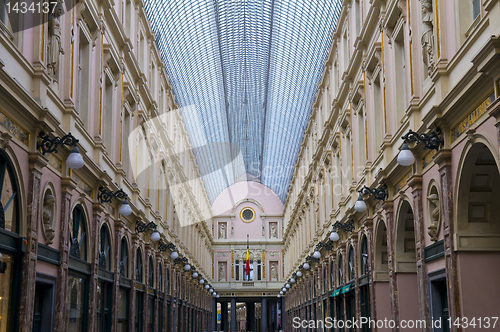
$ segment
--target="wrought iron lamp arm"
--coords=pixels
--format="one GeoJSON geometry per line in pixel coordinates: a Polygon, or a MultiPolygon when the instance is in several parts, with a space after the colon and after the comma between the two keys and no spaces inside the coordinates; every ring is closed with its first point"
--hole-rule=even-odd
{"type": "Polygon", "coordinates": [[[437,129],[432,131],[428,134],[419,134],[415,132],[410,129],[408,133],[401,137],[406,144],[411,143],[418,143],[423,142],[425,146],[424,145],[424,149],[430,149],[439,150],[444,144],[444,140],[441,134],[442,132],[440,128],[435,128],[437,129]]]}
{"type": "Polygon", "coordinates": [[[136,225],[135,229],[138,234],[146,231],[147,229],[156,230],[157,226],[153,221],[152,223],[152,221],[147,224],[138,221],[136,225]]]}
{"type": "Polygon", "coordinates": [[[50,138],[49,135],[42,131],[39,134],[39,138],[42,140],[37,142],[37,149],[40,149],[43,155],[47,153],[51,153],[53,152],[58,153],[57,147],[62,146],[75,146],[79,141],[70,133],[62,137],[58,137],[50,138]]]}
{"type": "Polygon", "coordinates": [[[375,199],[384,201],[388,198],[387,185],[383,184],[377,188],[372,189],[366,186],[365,186],[358,191],[362,196],[366,196],[369,195],[374,196],[375,199]]]}
{"type": "Polygon", "coordinates": [[[113,192],[113,191],[108,190],[102,186],[100,188],[99,186],[98,200],[102,203],[107,203],[111,202],[112,198],[116,198],[122,200],[128,199],[128,195],[121,189],[118,190],[113,192]]]}

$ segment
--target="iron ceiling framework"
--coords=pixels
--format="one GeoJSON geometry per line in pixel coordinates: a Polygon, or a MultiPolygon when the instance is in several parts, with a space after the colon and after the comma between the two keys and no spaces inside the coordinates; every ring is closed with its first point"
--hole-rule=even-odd
{"type": "Polygon", "coordinates": [[[341,11],[342,0],[334,0],[145,0],[145,7],[181,113],[211,203],[221,191],[243,177],[259,181],[273,190],[285,202],[301,143],[332,39],[332,34],[341,11]]]}

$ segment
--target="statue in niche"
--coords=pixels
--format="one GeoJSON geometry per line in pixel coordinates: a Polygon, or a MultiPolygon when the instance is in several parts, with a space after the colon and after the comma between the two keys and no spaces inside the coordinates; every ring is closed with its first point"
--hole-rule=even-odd
{"type": "Polygon", "coordinates": [[[225,274],[225,268],[224,264],[221,264],[219,270],[219,281],[226,281],[225,274]]]}
{"type": "Polygon", "coordinates": [[[421,0],[422,14],[422,35],[421,39],[423,60],[426,65],[428,70],[427,74],[429,75],[433,71],[435,66],[434,61],[434,24],[433,15],[432,0],[421,0]]]}
{"type": "Polygon", "coordinates": [[[276,225],[277,224],[273,223],[271,224],[270,237],[270,238],[275,239],[277,238],[277,232],[276,225]]]}
{"type": "Polygon", "coordinates": [[[56,7],[53,12],[49,17],[48,28],[49,39],[48,46],[48,54],[47,67],[50,75],[54,77],[56,76],[58,71],[59,65],[59,55],[65,53],[62,47],[61,38],[62,34],[59,17],[63,14],[63,10],[61,2],[56,2],[56,7]]]}
{"type": "Polygon", "coordinates": [[[54,196],[49,193],[47,193],[44,198],[42,212],[42,227],[44,236],[46,241],[46,245],[49,245],[53,243],[54,235],[53,221],[55,210],[55,206],[56,200],[54,196]]]}
{"type": "Polygon", "coordinates": [[[219,227],[219,239],[225,239],[226,237],[226,231],[225,227],[226,227],[224,223],[221,223],[219,227]]]}
{"type": "Polygon", "coordinates": [[[277,281],[278,279],[276,265],[274,262],[271,266],[271,280],[273,281],[277,281]]]}
{"type": "Polygon", "coordinates": [[[435,193],[431,193],[427,198],[429,203],[430,219],[430,224],[428,227],[428,233],[432,241],[437,241],[440,230],[440,207],[439,196],[435,193]]]}

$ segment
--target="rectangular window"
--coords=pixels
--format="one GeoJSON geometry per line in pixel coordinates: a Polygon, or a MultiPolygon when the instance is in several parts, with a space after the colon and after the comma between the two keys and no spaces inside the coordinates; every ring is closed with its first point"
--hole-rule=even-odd
{"type": "Polygon", "coordinates": [[[104,125],[102,129],[104,137],[104,144],[108,153],[108,157],[112,158],[113,145],[114,141],[113,139],[114,137],[113,133],[114,123],[113,101],[114,97],[114,87],[109,77],[108,78],[106,74],[105,85],[104,108],[104,125]]]}
{"type": "Polygon", "coordinates": [[[237,260],[236,259],[234,268],[235,270],[235,280],[238,281],[240,280],[240,267],[239,260],[237,260]]]}
{"type": "Polygon", "coordinates": [[[118,298],[118,310],[117,314],[118,316],[118,332],[127,332],[128,330],[128,296],[129,293],[127,289],[121,288],[119,289],[118,298]]]}
{"type": "Polygon", "coordinates": [[[472,0],[472,21],[473,21],[480,15],[481,11],[481,0],[472,0]]]}
{"type": "Polygon", "coordinates": [[[262,269],[261,260],[258,260],[257,263],[257,277],[259,281],[262,279],[262,269]]]}
{"type": "Polygon", "coordinates": [[[90,66],[90,52],[91,48],[84,33],[81,30],[80,34],[80,38],[78,60],[78,80],[77,109],[81,120],[86,128],[88,129],[89,119],[89,88],[90,76],[91,74],[89,70],[90,66]]]}
{"type": "Polygon", "coordinates": [[[86,296],[86,281],[84,278],[70,275],[68,277],[68,286],[66,302],[67,319],[67,323],[68,331],[84,331],[85,326],[85,314],[86,310],[85,306],[86,296]]]}

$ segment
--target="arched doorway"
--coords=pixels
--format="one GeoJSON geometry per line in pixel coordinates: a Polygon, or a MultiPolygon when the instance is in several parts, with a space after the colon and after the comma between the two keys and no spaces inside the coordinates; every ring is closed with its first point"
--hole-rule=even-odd
{"type": "Polygon", "coordinates": [[[460,282],[461,316],[468,317],[493,315],[500,305],[500,287],[498,283],[498,276],[500,272],[500,206],[500,178],[498,162],[489,148],[484,143],[476,143],[465,148],[461,164],[457,174],[457,186],[455,207],[456,219],[455,234],[457,250],[457,267],[464,266],[468,268],[457,269],[460,282]]]}
{"type": "Polygon", "coordinates": [[[401,320],[414,320],[419,318],[418,286],[417,275],[416,254],[414,224],[414,219],[413,210],[409,202],[405,200],[400,205],[397,216],[395,238],[395,270],[396,284],[398,295],[398,300],[399,316],[401,320]]]}

